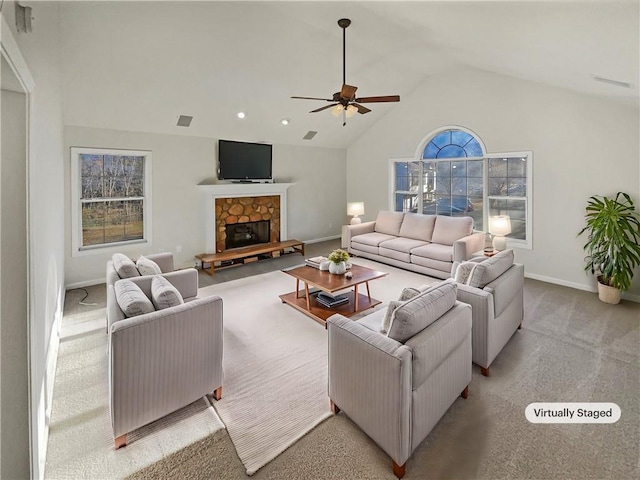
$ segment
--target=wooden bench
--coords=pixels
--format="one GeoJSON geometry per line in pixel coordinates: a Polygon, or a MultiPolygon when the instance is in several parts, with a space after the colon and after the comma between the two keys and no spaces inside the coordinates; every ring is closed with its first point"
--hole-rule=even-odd
{"type": "Polygon", "coordinates": [[[252,262],[257,261],[259,255],[269,255],[272,257],[278,257],[281,255],[289,253],[299,253],[304,257],[304,242],[297,240],[288,240],[281,242],[277,242],[258,244],[240,248],[232,249],[217,253],[203,253],[195,256],[201,263],[201,269],[210,275],[213,275],[216,268],[220,269],[252,262]],[[216,267],[216,263],[221,264],[216,267]],[[205,268],[205,264],[210,265],[205,268]],[[224,265],[225,261],[229,264],[224,265]]]}

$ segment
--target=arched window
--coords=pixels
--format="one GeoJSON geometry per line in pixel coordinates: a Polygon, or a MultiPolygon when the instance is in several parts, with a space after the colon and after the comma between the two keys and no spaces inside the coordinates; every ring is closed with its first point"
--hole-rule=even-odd
{"type": "Polygon", "coordinates": [[[474,136],[467,132],[457,129],[448,129],[439,133],[428,142],[423,152],[422,159],[429,159],[452,158],[482,157],[484,152],[479,142],[474,136]]]}
{"type": "Polygon", "coordinates": [[[477,135],[463,127],[444,127],[428,134],[420,144],[416,153],[416,159],[393,159],[393,208],[398,211],[454,216],[471,216],[474,220],[475,230],[490,231],[490,217],[507,214],[511,220],[510,244],[531,248],[531,204],[528,197],[531,190],[531,152],[487,153],[482,141],[477,135]]]}

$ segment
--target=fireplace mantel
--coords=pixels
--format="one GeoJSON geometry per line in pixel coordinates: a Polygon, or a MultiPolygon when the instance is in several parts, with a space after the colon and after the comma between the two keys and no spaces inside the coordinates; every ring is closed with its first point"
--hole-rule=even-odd
{"type": "Polygon", "coordinates": [[[215,223],[215,198],[227,198],[280,195],[280,241],[287,240],[287,189],[294,183],[239,183],[237,184],[214,184],[198,185],[198,187],[203,194],[204,201],[206,252],[211,253],[216,252],[215,223]]]}

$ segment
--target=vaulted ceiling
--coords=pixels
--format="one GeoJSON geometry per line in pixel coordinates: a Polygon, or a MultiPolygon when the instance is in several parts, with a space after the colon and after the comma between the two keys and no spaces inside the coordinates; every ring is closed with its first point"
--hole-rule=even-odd
{"type": "MultiPolygon", "coordinates": [[[[308,111],[324,105],[321,101],[290,99],[294,95],[329,98],[342,85],[342,32],[336,21],[345,16],[353,21],[347,32],[347,83],[358,86],[358,96],[399,94],[403,102],[409,101],[413,90],[429,76],[471,67],[610,99],[638,108],[639,58],[639,1],[556,1],[384,2],[241,1],[225,2],[107,2],[77,1],[60,3],[65,124],[135,131],[179,134],[252,141],[345,148],[384,115],[393,110],[395,104],[367,104],[373,112],[348,119],[346,126],[327,111],[312,114],[308,111]],[[190,128],[175,126],[180,114],[194,116],[190,128]],[[594,80],[594,76],[631,84],[630,88],[594,80]],[[311,141],[301,138],[310,130],[319,132],[311,141]],[[241,121],[235,114],[241,110],[248,115],[241,121]],[[280,124],[282,118],[291,119],[288,127],[280,124]]],[[[33,9],[37,28],[37,3],[33,9]]]]}

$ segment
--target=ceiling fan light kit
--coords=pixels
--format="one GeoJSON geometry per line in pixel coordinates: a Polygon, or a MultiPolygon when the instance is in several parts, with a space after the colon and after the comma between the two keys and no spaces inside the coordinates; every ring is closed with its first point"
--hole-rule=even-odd
{"type": "Polygon", "coordinates": [[[346,118],[349,118],[357,113],[366,114],[372,110],[360,104],[365,103],[400,102],[400,95],[377,96],[356,98],[356,92],[358,87],[346,84],[346,29],[351,23],[350,19],[343,18],[338,20],[338,24],[343,31],[343,83],[340,91],[333,94],[331,99],[324,98],[312,97],[291,96],[294,99],[319,100],[329,102],[331,104],[310,111],[310,113],[316,113],[331,108],[331,114],[337,117],[343,114],[343,126],[346,125],[346,118]]]}

